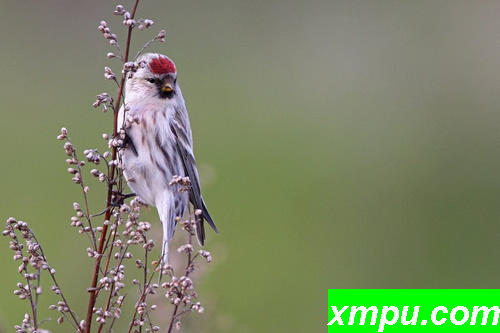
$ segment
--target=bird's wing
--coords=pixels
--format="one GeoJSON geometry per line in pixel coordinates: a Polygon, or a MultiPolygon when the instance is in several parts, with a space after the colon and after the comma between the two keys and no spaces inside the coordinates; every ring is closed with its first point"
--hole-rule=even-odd
{"type": "Polygon", "coordinates": [[[189,177],[191,184],[189,195],[190,201],[194,207],[195,210],[201,210],[200,220],[197,224],[197,233],[198,239],[201,245],[204,245],[205,235],[203,221],[206,220],[216,233],[218,231],[214,223],[202,198],[198,174],[192,146],[192,142],[191,133],[188,122],[187,113],[184,108],[176,109],[176,114],[173,118],[170,124],[171,130],[175,137],[176,147],[181,158],[186,176],[189,177]]]}

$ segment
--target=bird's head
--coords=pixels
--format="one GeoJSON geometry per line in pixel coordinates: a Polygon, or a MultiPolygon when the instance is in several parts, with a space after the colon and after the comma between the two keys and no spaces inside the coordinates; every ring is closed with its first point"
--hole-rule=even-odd
{"type": "Polygon", "coordinates": [[[148,53],[141,56],[137,61],[139,65],[133,76],[127,80],[126,89],[126,96],[129,98],[151,98],[166,101],[174,100],[181,93],[177,83],[177,74],[176,67],[171,59],[164,55],[153,53],[148,53]]]}

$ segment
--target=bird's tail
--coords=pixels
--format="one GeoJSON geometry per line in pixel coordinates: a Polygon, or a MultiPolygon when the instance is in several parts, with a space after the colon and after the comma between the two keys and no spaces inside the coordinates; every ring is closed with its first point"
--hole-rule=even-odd
{"type": "Polygon", "coordinates": [[[200,211],[202,213],[195,216],[196,220],[196,228],[197,238],[200,245],[203,246],[205,241],[205,235],[204,220],[212,227],[215,232],[218,232],[217,228],[210,215],[204,201],[200,198],[201,205],[197,205],[195,201],[191,200],[196,211],[200,211]]]}
{"type": "Polygon", "coordinates": [[[161,262],[163,266],[168,264],[168,258],[169,250],[168,246],[170,241],[173,237],[174,232],[175,228],[175,221],[174,210],[170,205],[171,201],[169,197],[165,196],[166,197],[161,198],[155,203],[157,208],[160,219],[162,223],[163,230],[162,251],[162,257],[161,262]]]}

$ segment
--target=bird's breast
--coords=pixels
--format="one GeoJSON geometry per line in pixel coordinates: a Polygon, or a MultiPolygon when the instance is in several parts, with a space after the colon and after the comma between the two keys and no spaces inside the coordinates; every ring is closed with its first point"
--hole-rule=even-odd
{"type": "Polygon", "coordinates": [[[141,117],[139,123],[134,123],[127,131],[128,139],[130,142],[125,148],[122,155],[122,161],[126,178],[130,186],[135,192],[149,204],[154,204],[158,195],[169,189],[169,184],[174,175],[179,175],[184,176],[184,171],[182,166],[182,162],[175,147],[174,136],[170,133],[170,129],[161,117],[161,113],[157,113],[154,117],[152,113],[147,117],[141,117]]]}

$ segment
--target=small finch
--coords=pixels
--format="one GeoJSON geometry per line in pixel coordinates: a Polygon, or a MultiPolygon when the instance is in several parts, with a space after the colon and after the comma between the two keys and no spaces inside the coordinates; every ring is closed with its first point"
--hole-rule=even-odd
{"type": "Polygon", "coordinates": [[[168,244],[173,236],[177,218],[182,218],[191,201],[196,213],[196,232],[199,243],[203,245],[205,240],[204,219],[217,233],[217,229],[208,211],[201,194],[199,179],[193,151],[193,142],[189,119],[177,77],[176,65],[165,55],[148,53],[139,58],[136,72],[126,80],[125,99],[126,112],[123,107],[119,110],[118,123],[125,132],[125,146],[120,151],[125,177],[129,186],[143,202],[156,207],[163,226],[162,264],[168,264],[168,244]],[[178,185],[170,183],[175,175],[182,177],[189,177],[190,185],[188,191],[179,191],[178,185]]]}

